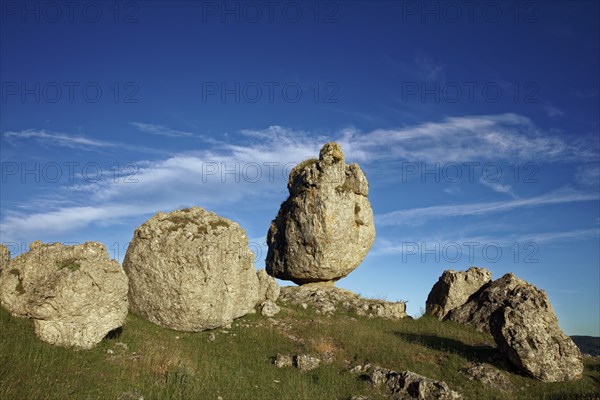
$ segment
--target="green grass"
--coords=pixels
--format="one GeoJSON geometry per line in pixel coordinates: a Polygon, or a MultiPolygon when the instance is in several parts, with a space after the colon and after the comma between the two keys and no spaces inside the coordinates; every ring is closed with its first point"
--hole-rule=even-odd
{"type": "Polygon", "coordinates": [[[282,324],[274,326],[257,314],[249,315],[236,321],[227,334],[215,329],[216,341],[208,341],[209,332],[195,333],[176,332],[156,326],[134,315],[129,315],[120,335],[112,335],[92,350],[80,351],[56,347],[42,342],[35,337],[32,321],[11,317],[5,310],[0,310],[0,399],[133,399],[143,395],[145,399],[242,399],[349,399],[352,395],[367,394],[374,400],[385,398],[373,391],[363,379],[347,372],[350,367],[368,362],[397,370],[408,369],[435,379],[443,380],[468,399],[597,399],[600,393],[600,359],[586,359],[585,375],[580,381],[563,383],[541,383],[512,372],[507,374],[517,389],[510,395],[495,393],[475,381],[470,381],[459,371],[471,362],[482,361],[494,363],[495,351],[491,337],[455,323],[441,322],[429,317],[412,320],[390,321],[339,314],[327,317],[297,307],[285,306],[275,319],[282,324]],[[270,361],[277,353],[335,354],[335,362],[306,373],[293,369],[277,369],[270,361]]]}

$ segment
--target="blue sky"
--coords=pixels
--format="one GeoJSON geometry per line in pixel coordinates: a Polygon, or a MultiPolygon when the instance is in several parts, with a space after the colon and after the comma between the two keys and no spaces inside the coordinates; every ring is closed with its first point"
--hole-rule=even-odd
{"type": "Polygon", "coordinates": [[[238,222],[247,231],[258,267],[264,267],[266,232],[286,194],[287,173],[295,163],[316,155],[325,141],[340,141],[348,162],[358,162],[368,178],[377,231],[376,242],[363,264],[337,285],[368,296],[407,301],[409,314],[419,315],[431,287],[444,269],[465,269],[474,264],[491,269],[496,279],[511,271],[546,291],[566,333],[600,335],[599,88],[599,5],[595,2],[380,2],[152,2],[86,2],[74,7],[71,2],[2,1],[0,10],[1,146],[0,240],[18,255],[33,240],[72,243],[99,241],[105,243],[111,255],[121,261],[135,228],[157,212],[198,205],[238,222]]]}

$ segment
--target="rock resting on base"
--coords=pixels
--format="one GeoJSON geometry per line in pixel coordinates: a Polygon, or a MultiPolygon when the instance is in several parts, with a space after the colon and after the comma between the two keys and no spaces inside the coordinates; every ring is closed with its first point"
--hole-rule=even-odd
{"type": "Polygon", "coordinates": [[[181,331],[201,331],[229,325],[234,319],[245,315],[255,308],[259,294],[259,279],[253,264],[254,255],[248,247],[248,239],[244,230],[236,223],[198,207],[157,214],[136,229],[122,265],[129,278],[129,298],[131,311],[158,325],[181,331]]]}

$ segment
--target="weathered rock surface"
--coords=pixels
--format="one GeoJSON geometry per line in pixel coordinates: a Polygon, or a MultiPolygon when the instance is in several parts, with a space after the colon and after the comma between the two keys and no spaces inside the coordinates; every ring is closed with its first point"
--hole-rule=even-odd
{"type": "Polygon", "coordinates": [[[438,281],[433,287],[427,298],[426,305],[426,312],[437,317],[441,320],[453,309],[464,304],[468,299],[484,285],[492,281],[492,274],[489,270],[482,268],[472,267],[465,271],[458,271],[448,270],[444,271],[438,281]]]}
{"type": "Polygon", "coordinates": [[[198,207],[188,209],[157,214],[137,228],[127,251],[123,265],[130,281],[129,298],[131,310],[158,325],[181,331],[200,331],[221,327],[250,312],[258,302],[258,279],[253,264],[253,255],[248,246],[248,239],[245,232],[238,224],[198,207]]]}
{"type": "Polygon", "coordinates": [[[453,309],[446,315],[445,319],[451,320],[471,326],[480,331],[486,331],[491,333],[489,324],[491,316],[497,309],[503,306],[504,302],[516,288],[526,282],[518,278],[512,274],[507,274],[499,279],[483,286],[474,294],[470,298],[467,302],[460,306],[453,309]]]}
{"type": "Polygon", "coordinates": [[[292,367],[293,365],[293,356],[284,354],[277,354],[273,362],[276,367],[281,368],[292,367]]]}
{"type": "Polygon", "coordinates": [[[265,317],[270,318],[276,315],[276,314],[280,312],[280,307],[272,301],[270,300],[265,300],[261,305],[261,315],[265,317]]]}
{"type": "Polygon", "coordinates": [[[280,292],[280,287],[277,283],[274,278],[268,275],[264,269],[260,269],[257,273],[259,284],[258,303],[262,303],[267,300],[274,302],[278,299],[280,292]]]}
{"type": "Polygon", "coordinates": [[[8,248],[4,245],[0,243],[0,271],[7,267],[10,260],[10,252],[8,248]]]}
{"type": "Polygon", "coordinates": [[[8,268],[0,274],[0,304],[14,315],[33,318],[37,337],[52,344],[85,348],[91,348],[105,337],[107,333],[121,326],[126,318],[128,306],[127,299],[127,278],[117,262],[110,259],[104,245],[92,241],[81,245],[65,246],[58,243],[46,244],[36,241],[30,245],[30,251],[12,259],[8,268]]]}
{"type": "Polygon", "coordinates": [[[571,338],[564,334],[558,324],[557,318],[545,293],[524,281],[505,300],[504,305],[491,315],[490,329],[501,353],[509,359],[513,364],[524,372],[539,380],[553,382],[579,379],[582,375],[584,368],[580,351],[571,338]]]}
{"type": "Polygon", "coordinates": [[[310,371],[319,367],[321,360],[318,358],[305,354],[300,355],[296,355],[293,360],[296,367],[302,372],[310,371]]]}
{"type": "Polygon", "coordinates": [[[505,374],[496,368],[488,364],[479,363],[463,370],[464,373],[469,376],[469,380],[475,380],[479,381],[484,385],[497,391],[510,392],[514,390],[514,387],[512,383],[505,374]]]}
{"type": "Polygon", "coordinates": [[[291,170],[288,183],[289,197],[281,206],[278,214],[271,224],[267,237],[268,251],[266,262],[266,271],[272,276],[300,284],[325,281],[335,281],[347,275],[357,267],[366,256],[374,241],[375,233],[372,210],[368,198],[368,183],[365,176],[357,164],[347,165],[340,147],[337,143],[326,143],[320,151],[319,160],[313,159],[302,162],[291,170]]]}
{"type": "Polygon", "coordinates": [[[435,399],[444,400],[456,400],[463,399],[462,395],[450,389],[448,385],[442,381],[437,381],[415,373],[410,371],[403,371],[399,372],[379,367],[375,367],[370,376],[371,383],[376,386],[383,386],[385,395],[390,398],[396,400],[416,399],[431,400],[435,399]]]}
{"type": "Polygon", "coordinates": [[[406,317],[406,306],[404,302],[387,302],[382,300],[366,299],[348,290],[336,287],[328,283],[315,283],[298,286],[289,286],[281,288],[281,293],[279,298],[280,302],[289,303],[301,306],[304,308],[313,307],[319,313],[330,315],[339,310],[346,312],[354,311],[360,316],[376,317],[388,319],[400,319],[406,317]]]}
{"type": "Polygon", "coordinates": [[[463,305],[451,311],[446,318],[472,326],[481,331],[490,331],[501,352],[512,364],[533,377],[545,381],[560,381],[578,379],[582,375],[583,365],[580,351],[570,338],[561,331],[554,311],[544,291],[511,274],[506,274],[501,278],[484,286],[463,305]]]}

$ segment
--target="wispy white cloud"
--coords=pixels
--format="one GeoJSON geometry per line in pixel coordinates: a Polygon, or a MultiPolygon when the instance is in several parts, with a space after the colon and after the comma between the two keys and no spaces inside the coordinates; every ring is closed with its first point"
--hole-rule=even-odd
{"type": "Polygon", "coordinates": [[[597,162],[593,164],[589,164],[583,165],[578,167],[575,174],[575,180],[580,184],[584,186],[598,188],[600,185],[600,166],[597,162]]]}
{"type": "Polygon", "coordinates": [[[159,154],[167,154],[164,150],[155,149],[140,145],[131,145],[119,142],[100,140],[79,135],[73,135],[65,133],[48,131],[43,129],[27,129],[20,131],[8,131],[3,134],[4,139],[13,146],[18,146],[30,141],[35,141],[38,145],[46,147],[59,147],[89,151],[103,152],[107,151],[126,150],[142,153],[159,154]]]}
{"type": "Polygon", "coordinates": [[[408,252],[414,253],[416,246],[421,246],[425,249],[442,249],[446,246],[452,246],[452,248],[460,248],[466,253],[477,247],[480,253],[482,246],[490,244],[504,248],[514,248],[515,243],[522,249],[533,251],[534,247],[528,247],[528,245],[535,245],[539,246],[544,244],[572,242],[576,241],[592,239],[600,237],[600,228],[592,228],[590,229],[584,229],[565,231],[543,232],[524,234],[502,235],[458,236],[445,236],[416,238],[399,243],[396,239],[380,238],[378,244],[374,250],[375,254],[385,255],[392,254],[402,254],[408,252]]]}
{"type": "Polygon", "coordinates": [[[367,133],[357,131],[349,133],[342,142],[351,154],[357,152],[373,159],[397,159],[432,163],[500,161],[529,161],[533,159],[548,162],[571,160],[598,160],[598,147],[589,143],[597,139],[591,136],[586,141],[571,143],[558,136],[544,133],[528,118],[514,114],[502,114],[483,116],[451,117],[439,122],[430,122],[398,129],[375,130],[367,133]]]}
{"type": "MultiPolygon", "coordinates": [[[[537,159],[543,162],[589,159],[597,160],[597,152],[594,147],[570,143],[559,137],[542,133],[528,118],[512,114],[458,117],[401,128],[365,132],[355,129],[346,129],[328,134],[318,134],[276,126],[256,130],[243,130],[235,141],[210,144],[201,151],[178,153],[162,159],[136,161],[137,170],[126,179],[109,179],[91,184],[84,182],[52,189],[54,193],[70,202],[61,204],[60,198],[53,198],[54,206],[39,212],[25,200],[20,207],[11,210],[3,207],[2,235],[10,235],[66,229],[72,230],[92,224],[117,210],[120,216],[135,215],[161,209],[173,209],[183,204],[193,204],[222,206],[235,204],[250,198],[264,198],[275,195],[275,209],[284,194],[287,175],[294,164],[318,154],[321,144],[334,140],[340,142],[349,162],[359,162],[367,166],[380,162],[403,160],[428,162],[505,161],[537,159]],[[60,218],[69,223],[56,224],[60,218]]],[[[539,205],[591,200],[599,197],[577,192],[561,191],[533,198],[498,202],[436,206],[392,212],[377,217],[380,224],[416,224],[435,218],[468,215],[479,215],[539,205]]],[[[38,140],[43,144],[53,143],[64,147],[122,149],[116,143],[40,130],[27,130],[19,132],[6,132],[4,136],[13,140],[38,140]]],[[[491,189],[510,194],[510,187],[499,186],[491,189]]]]}
{"type": "Polygon", "coordinates": [[[516,199],[517,197],[513,190],[512,186],[507,184],[503,184],[498,182],[493,182],[487,179],[480,178],[479,182],[485,186],[489,187],[490,188],[494,191],[500,193],[506,194],[516,199]]]}
{"type": "Polygon", "coordinates": [[[375,219],[378,224],[383,226],[390,225],[418,225],[433,219],[467,216],[479,216],[494,213],[510,211],[520,208],[533,207],[545,205],[599,200],[600,196],[598,193],[585,193],[566,189],[552,192],[540,196],[534,197],[504,201],[472,203],[415,208],[395,211],[388,213],[376,215],[375,219]]]}
{"type": "Polygon", "coordinates": [[[162,136],[171,137],[191,137],[195,134],[191,132],[181,131],[175,130],[162,125],[135,122],[131,122],[131,125],[135,126],[139,130],[143,132],[162,136]]]}
{"type": "Polygon", "coordinates": [[[25,140],[33,140],[39,144],[44,145],[49,145],[72,148],[100,148],[113,147],[116,145],[110,142],[87,138],[82,136],[77,136],[69,135],[64,133],[47,131],[46,130],[26,129],[28,130],[16,131],[9,131],[4,133],[4,136],[7,141],[14,143],[25,140]]]}
{"type": "Polygon", "coordinates": [[[433,58],[425,54],[421,53],[414,57],[413,61],[416,67],[417,74],[426,80],[433,81],[445,81],[445,71],[446,65],[435,61],[433,58]]]}
{"type": "Polygon", "coordinates": [[[543,106],[543,107],[547,115],[552,118],[559,117],[564,115],[564,112],[558,108],[550,104],[547,104],[543,106]]]}

